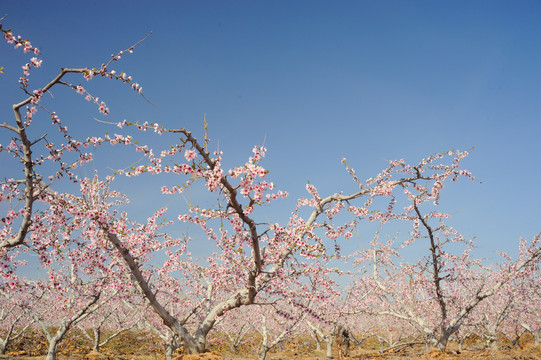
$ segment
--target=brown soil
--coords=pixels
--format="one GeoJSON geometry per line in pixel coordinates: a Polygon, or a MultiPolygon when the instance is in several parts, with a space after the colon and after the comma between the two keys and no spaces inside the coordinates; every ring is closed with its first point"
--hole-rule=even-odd
{"type": "MultiPolygon", "coordinates": [[[[494,351],[477,351],[467,350],[461,353],[451,352],[441,352],[437,350],[431,350],[427,353],[421,354],[389,353],[382,355],[375,351],[352,351],[348,360],[428,360],[432,359],[445,360],[463,360],[474,359],[479,360],[483,359],[490,360],[541,360],[541,346],[530,345],[523,348],[517,348],[494,351]]],[[[101,353],[91,352],[85,355],[59,355],[58,360],[156,360],[163,359],[163,354],[157,354],[141,356],[115,356],[105,355],[101,353]]],[[[256,360],[258,356],[242,354],[227,354],[219,355],[212,352],[195,355],[177,355],[172,360],[256,360]]],[[[269,353],[266,360],[326,360],[325,352],[300,353],[282,352],[269,353]]],[[[0,355],[0,360],[43,360],[46,356],[27,356],[20,354],[0,355]]],[[[337,353],[334,358],[337,359],[337,353]]]]}
{"type": "MultiPolygon", "coordinates": [[[[348,359],[355,360],[427,360],[431,359],[452,360],[479,360],[483,359],[492,360],[541,360],[541,345],[534,346],[532,337],[526,337],[519,342],[519,346],[512,348],[508,342],[501,341],[502,350],[495,351],[483,350],[480,342],[473,340],[465,343],[467,349],[459,354],[455,343],[449,343],[448,351],[443,353],[437,350],[431,350],[426,353],[424,346],[417,345],[399,350],[390,350],[381,355],[373,343],[367,342],[362,350],[351,349],[348,359]]],[[[129,332],[123,334],[103,348],[100,352],[93,352],[90,344],[81,340],[80,336],[68,336],[61,344],[57,358],[61,360],[164,360],[163,342],[150,334],[139,332],[129,332]]],[[[44,360],[48,342],[38,333],[30,332],[10,345],[7,355],[0,355],[0,360],[44,360]]],[[[176,351],[173,360],[256,360],[257,344],[243,346],[238,353],[233,353],[226,344],[215,339],[211,344],[211,352],[195,355],[188,355],[182,354],[182,348],[176,351]]],[[[282,347],[268,353],[267,360],[326,360],[325,351],[314,351],[314,345],[311,339],[298,338],[284,343],[282,347]]],[[[334,359],[338,358],[335,352],[334,359]]]]}
{"type": "MultiPolygon", "coordinates": [[[[376,351],[352,351],[348,360],[428,360],[432,359],[451,360],[467,360],[471,359],[502,360],[541,360],[541,346],[535,346],[531,345],[524,348],[518,348],[494,351],[467,350],[461,353],[451,352],[447,352],[443,353],[438,350],[432,350],[427,353],[412,354],[402,353],[387,353],[382,355],[376,351]]],[[[268,354],[267,360],[287,360],[291,359],[300,360],[326,360],[325,352],[300,353],[280,352],[268,354]]],[[[235,355],[231,354],[223,354],[225,360],[252,360],[257,359],[257,356],[239,354],[235,355]]],[[[338,359],[337,354],[334,354],[334,359],[338,359]]]]}
{"type": "Polygon", "coordinates": [[[181,355],[174,358],[172,359],[175,360],[224,360],[224,358],[223,357],[218,355],[211,352],[207,353],[206,353],[194,355],[181,355]]]}

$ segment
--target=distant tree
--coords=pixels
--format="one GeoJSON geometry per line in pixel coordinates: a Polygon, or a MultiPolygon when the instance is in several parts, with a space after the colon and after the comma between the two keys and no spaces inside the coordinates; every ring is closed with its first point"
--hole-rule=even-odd
{"type": "MultiPolygon", "coordinates": [[[[444,352],[449,340],[474,313],[478,306],[486,299],[505,290],[506,285],[520,277],[524,270],[536,265],[541,253],[539,233],[529,244],[521,239],[521,258],[515,261],[508,260],[499,272],[490,272],[479,259],[473,259],[470,254],[474,244],[467,240],[454,229],[444,224],[443,220],[448,215],[435,212],[424,215],[420,212],[418,203],[415,199],[411,208],[414,228],[409,238],[401,246],[409,246],[415,242],[426,241],[428,249],[427,254],[414,264],[403,262],[392,241],[379,242],[379,234],[375,237],[370,249],[361,252],[357,262],[366,264],[362,271],[370,271],[373,276],[360,278],[357,285],[370,294],[370,298],[365,302],[364,311],[369,314],[390,316],[409,322],[426,334],[428,343],[444,352]],[[461,243],[465,245],[463,252],[457,255],[447,248],[461,243]],[[431,225],[432,221],[437,222],[437,226],[431,225]]],[[[492,337],[498,326],[506,318],[509,302],[503,304],[503,308],[490,316],[497,317],[485,323],[492,337]]]]}
{"type": "Polygon", "coordinates": [[[27,316],[22,307],[24,303],[23,298],[24,294],[18,291],[9,291],[9,288],[0,292],[3,297],[2,303],[2,307],[0,310],[0,355],[4,355],[9,344],[22,336],[27,329],[33,324],[31,318],[27,316]]]}

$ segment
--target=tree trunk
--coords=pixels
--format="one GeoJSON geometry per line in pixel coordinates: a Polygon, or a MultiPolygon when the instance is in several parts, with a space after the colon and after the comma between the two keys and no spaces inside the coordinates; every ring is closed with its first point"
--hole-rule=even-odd
{"type": "Polygon", "coordinates": [[[196,343],[197,342],[191,343],[185,342],[186,346],[185,348],[188,355],[189,354],[200,354],[205,352],[205,346],[204,344],[196,343]]]}
{"type": "Polygon", "coordinates": [[[536,346],[541,344],[541,330],[537,330],[539,331],[533,331],[531,332],[534,338],[534,343],[536,346]]]}
{"type": "Polygon", "coordinates": [[[58,328],[58,329],[54,336],[50,337],[49,338],[49,346],[46,358],[46,360],[56,360],[56,356],[58,345],[61,341],[69,329],[69,325],[63,324],[58,328]]]}
{"type": "MultiPolygon", "coordinates": [[[[537,330],[537,331],[531,328],[529,325],[522,323],[521,325],[523,329],[524,329],[531,334],[534,338],[534,344],[537,345],[541,344],[541,329],[537,330]]],[[[518,340],[521,336],[522,335],[518,335],[517,338],[517,343],[518,341],[518,340]]]]}
{"type": "Polygon", "coordinates": [[[497,341],[497,335],[492,333],[489,333],[487,336],[487,342],[486,340],[487,346],[487,347],[491,349],[492,350],[498,350],[499,348],[497,341]]]}
{"type": "Polygon", "coordinates": [[[332,338],[329,340],[325,340],[326,342],[326,357],[330,359],[334,358],[333,357],[332,352],[332,338]]]}
{"type": "Polygon", "coordinates": [[[258,360],[265,360],[266,358],[267,352],[268,354],[269,347],[265,346],[261,346],[261,347],[258,353],[258,360]]]}
{"type": "Polygon", "coordinates": [[[310,333],[316,344],[316,351],[321,351],[321,341],[318,336],[316,332],[313,329],[310,333]]]}
{"type": "Polygon", "coordinates": [[[465,337],[463,338],[462,338],[457,341],[458,343],[458,350],[459,352],[463,352],[463,346],[464,342],[466,339],[466,337],[465,337]]]}
{"type": "Polygon", "coordinates": [[[203,334],[198,331],[194,337],[192,338],[183,338],[179,336],[179,334],[176,335],[183,339],[182,340],[184,344],[187,354],[197,354],[204,353],[206,349],[206,335],[203,334]]]}
{"type": "Polygon", "coordinates": [[[486,347],[491,349],[492,350],[498,350],[497,337],[497,326],[493,325],[487,326],[485,325],[484,327],[486,331],[487,332],[485,336],[484,336],[486,340],[486,347]]]}
{"type": "Polygon", "coordinates": [[[17,319],[18,320],[12,323],[12,324],[5,335],[5,339],[0,339],[0,355],[4,355],[7,349],[7,346],[14,340],[20,337],[30,325],[31,324],[27,324],[22,330],[18,330],[18,334],[14,336],[12,336],[14,332],[14,327],[16,323],[22,316],[22,315],[17,319]]]}
{"type": "Polygon", "coordinates": [[[56,360],[56,356],[57,350],[58,345],[61,339],[62,338],[55,335],[51,340],[49,343],[48,351],[47,353],[46,360],[56,360]]]}
{"type": "Polygon", "coordinates": [[[172,360],[173,350],[174,352],[172,345],[168,343],[166,343],[165,346],[165,360],[172,360]]]}
{"type": "Polygon", "coordinates": [[[381,337],[377,336],[377,338],[379,346],[379,351],[380,355],[383,355],[384,351],[384,343],[382,341],[381,337]]]}
{"type": "Polygon", "coordinates": [[[180,346],[177,342],[175,336],[171,334],[169,334],[165,340],[165,360],[172,360],[174,350],[175,351],[180,346]]]}
{"type": "Polygon", "coordinates": [[[439,348],[438,343],[439,345],[439,340],[435,335],[434,333],[430,332],[426,332],[425,349],[426,352],[430,351],[431,348],[439,348]]]}
{"type": "Polygon", "coordinates": [[[95,352],[99,352],[101,337],[101,330],[98,328],[92,328],[94,336],[93,341],[93,351],[95,352]]]}
{"type": "Polygon", "coordinates": [[[447,344],[449,340],[450,335],[444,334],[439,337],[436,344],[436,348],[442,352],[445,352],[446,350],[447,344]]]}

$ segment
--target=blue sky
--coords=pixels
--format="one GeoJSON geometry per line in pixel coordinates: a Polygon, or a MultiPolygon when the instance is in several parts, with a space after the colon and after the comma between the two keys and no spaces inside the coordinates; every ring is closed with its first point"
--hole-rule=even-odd
{"type": "MultiPolygon", "coordinates": [[[[476,236],[480,253],[490,257],[499,249],[515,254],[519,236],[530,238],[541,230],[541,21],[541,3],[534,1],[339,1],[58,1],[26,2],[2,0],[0,13],[9,15],[3,22],[42,50],[44,67],[30,76],[36,88],[64,67],[98,66],[112,54],[127,47],[152,31],[152,36],[113,68],[133,76],[143,87],[144,93],[157,107],[145,102],[124,86],[99,79],[88,83],[88,89],[106,101],[112,113],[106,120],[93,107],[71,92],[59,92],[50,104],[75,133],[97,135],[117,131],[92,119],[97,117],[108,121],[154,121],[170,127],[184,126],[201,135],[203,113],[207,118],[211,137],[223,152],[225,165],[241,164],[250,156],[252,147],[265,142],[269,155],[264,164],[270,171],[270,179],[294,198],[305,195],[305,183],[309,180],[323,195],[354,188],[339,161],[345,156],[361,178],[371,178],[387,165],[386,160],[404,158],[412,164],[429,155],[450,149],[475,149],[463,164],[483,183],[462,182],[448,186],[443,196],[442,209],[454,215],[451,221],[466,237],[476,236]]],[[[11,104],[23,98],[15,83],[26,56],[3,43],[0,47],[0,64],[6,67],[0,85],[2,119],[11,119],[11,104]]],[[[122,164],[123,157],[107,159],[122,164]]],[[[269,216],[284,216],[270,209],[269,216]]],[[[0,143],[5,143],[6,133],[0,134],[0,143]]]]}

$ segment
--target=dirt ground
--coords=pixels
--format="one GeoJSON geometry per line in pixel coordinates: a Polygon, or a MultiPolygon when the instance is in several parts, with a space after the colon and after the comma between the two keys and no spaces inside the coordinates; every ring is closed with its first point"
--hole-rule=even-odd
{"type": "MultiPolygon", "coordinates": [[[[532,336],[526,336],[518,342],[519,346],[511,347],[510,343],[500,339],[502,349],[497,351],[483,350],[484,344],[478,340],[466,341],[465,350],[459,353],[455,342],[449,343],[448,351],[444,353],[437,350],[426,351],[424,345],[405,346],[402,350],[388,351],[383,354],[379,354],[377,342],[364,341],[362,349],[350,348],[349,360],[411,360],[416,359],[427,360],[431,359],[452,360],[484,359],[505,360],[541,360],[541,345],[534,345],[532,336]]],[[[163,342],[155,337],[142,332],[128,332],[120,335],[103,348],[99,353],[93,352],[89,343],[84,341],[74,333],[62,341],[57,357],[58,360],[164,360],[163,342]]],[[[257,360],[258,339],[239,348],[237,353],[233,353],[224,339],[215,338],[211,345],[211,352],[198,355],[181,355],[181,349],[176,351],[173,360],[257,360]]],[[[9,345],[7,355],[0,355],[0,360],[44,360],[47,348],[47,341],[38,333],[31,332],[9,345]]],[[[283,344],[275,352],[271,350],[267,355],[267,360],[326,360],[325,351],[314,351],[315,345],[312,339],[299,337],[283,344]]],[[[334,359],[338,359],[338,354],[335,350],[334,359]]]]}
{"type": "MultiPolygon", "coordinates": [[[[409,360],[418,359],[427,360],[431,359],[452,360],[482,359],[493,360],[541,360],[541,346],[528,345],[523,348],[517,348],[495,351],[467,350],[459,354],[451,351],[443,353],[437,350],[432,350],[427,353],[418,353],[414,354],[402,353],[389,353],[381,355],[379,352],[364,350],[359,350],[351,351],[350,357],[346,358],[353,360],[359,359],[368,360],[409,360]]],[[[153,354],[141,356],[130,356],[126,355],[118,356],[111,356],[103,354],[91,352],[85,355],[79,354],[71,356],[61,355],[58,356],[58,360],[158,360],[163,359],[163,354],[153,354]]],[[[231,354],[225,353],[219,355],[212,352],[198,355],[181,355],[175,356],[174,360],[253,360],[258,358],[252,355],[238,354],[231,354]]],[[[300,360],[326,360],[325,352],[321,351],[308,353],[283,352],[269,353],[266,360],[287,360],[291,359],[300,360]]],[[[11,355],[0,355],[0,360],[44,360],[46,356],[17,356],[13,354],[11,355]]],[[[337,354],[334,354],[334,358],[337,359],[337,354]]]]}
{"type": "MultiPolygon", "coordinates": [[[[532,346],[534,345],[523,348],[519,348],[494,351],[480,351],[466,350],[459,354],[450,351],[443,353],[437,350],[432,350],[427,353],[389,353],[381,355],[376,351],[361,350],[353,351],[347,359],[356,360],[411,360],[420,359],[427,360],[431,359],[452,360],[484,359],[491,360],[541,360],[541,346],[532,346]]],[[[297,353],[281,352],[269,354],[266,360],[287,360],[291,359],[300,360],[326,360],[325,352],[302,353],[297,353]]],[[[223,358],[227,360],[257,359],[258,357],[238,355],[224,354],[223,358]]],[[[333,354],[335,359],[338,359],[337,354],[333,354]]]]}

